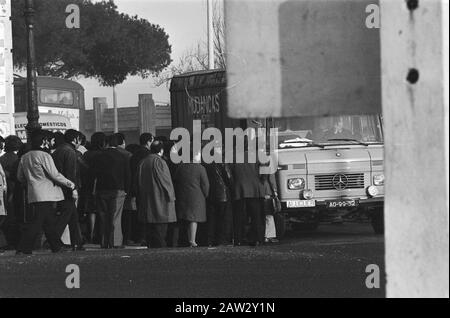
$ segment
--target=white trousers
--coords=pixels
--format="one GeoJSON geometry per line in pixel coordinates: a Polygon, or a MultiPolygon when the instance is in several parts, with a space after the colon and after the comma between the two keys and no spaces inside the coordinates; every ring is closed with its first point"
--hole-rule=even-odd
{"type": "Polygon", "coordinates": [[[267,215],[266,218],[265,237],[266,238],[276,238],[276,231],[274,217],[273,215],[267,215]]]}

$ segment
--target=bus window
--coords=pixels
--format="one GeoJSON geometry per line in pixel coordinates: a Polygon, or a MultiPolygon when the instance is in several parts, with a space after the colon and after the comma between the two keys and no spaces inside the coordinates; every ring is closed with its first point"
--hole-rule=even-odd
{"type": "Polygon", "coordinates": [[[73,95],[73,93],[69,91],[58,90],[54,89],[41,89],[40,92],[40,101],[41,103],[50,104],[71,105],[73,105],[74,100],[73,95]]]}

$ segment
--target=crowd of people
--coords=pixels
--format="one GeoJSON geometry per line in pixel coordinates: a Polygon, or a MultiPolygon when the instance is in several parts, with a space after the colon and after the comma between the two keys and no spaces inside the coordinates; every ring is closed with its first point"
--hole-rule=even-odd
{"type": "MultiPolygon", "coordinates": [[[[175,164],[171,161],[170,152],[177,151],[175,142],[145,132],[139,137],[139,144],[127,145],[124,134],[116,133],[108,136],[101,132],[94,133],[89,142],[81,132],[71,129],[64,133],[38,130],[32,132],[28,143],[23,143],[16,135],[0,139],[3,154],[0,158],[0,216],[0,228],[7,242],[3,249],[16,250],[16,254],[31,254],[41,243],[55,253],[68,250],[83,251],[87,243],[99,244],[103,249],[122,248],[127,245],[141,245],[151,248],[187,246],[256,245],[277,242],[274,215],[276,211],[277,185],[273,175],[260,175],[258,165],[251,163],[202,163],[200,151],[190,153],[191,161],[175,164]],[[70,244],[63,241],[63,234],[68,228],[70,235],[70,244]]],[[[220,156],[224,156],[222,145],[216,144],[213,151],[220,156]]]]}

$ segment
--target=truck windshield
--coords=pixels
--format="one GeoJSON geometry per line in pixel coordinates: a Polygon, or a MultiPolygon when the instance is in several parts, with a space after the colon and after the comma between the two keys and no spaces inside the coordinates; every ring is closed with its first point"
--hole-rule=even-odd
{"type": "Polygon", "coordinates": [[[376,115],[357,115],[353,116],[312,117],[284,118],[274,118],[271,126],[278,129],[278,140],[279,148],[303,147],[319,145],[354,144],[362,144],[360,145],[379,143],[383,143],[382,122],[380,116],[376,115]]]}

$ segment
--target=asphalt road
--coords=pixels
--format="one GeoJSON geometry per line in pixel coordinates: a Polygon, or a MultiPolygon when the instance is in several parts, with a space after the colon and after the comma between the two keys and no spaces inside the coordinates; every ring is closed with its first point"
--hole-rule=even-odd
{"type": "Polygon", "coordinates": [[[293,297],[385,297],[384,260],[384,237],[374,235],[369,224],[342,224],[340,225],[322,225],[316,233],[296,233],[290,235],[277,245],[254,247],[187,248],[155,250],[139,249],[109,250],[105,251],[94,249],[83,252],[58,254],[40,253],[30,256],[14,256],[11,251],[0,255],[0,297],[173,297],[180,298],[203,297],[225,298],[256,297],[276,298],[293,297]],[[366,288],[366,267],[371,264],[376,264],[380,267],[381,279],[380,288],[366,288]],[[68,289],[65,282],[68,275],[65,267],[70,264],[77,264],[80,270],[80,289],[68,289]]]}

